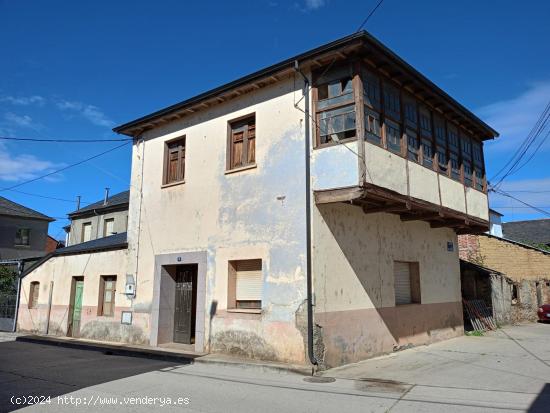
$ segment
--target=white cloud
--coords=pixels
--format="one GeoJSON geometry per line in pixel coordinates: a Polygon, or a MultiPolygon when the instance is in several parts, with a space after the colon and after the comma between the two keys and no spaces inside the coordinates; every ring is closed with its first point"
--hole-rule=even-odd
{"type": "Polygon", "coordinates": [[[35,178],[39,176],[53,171],[63,166],[63,165],[54,163],[50,161],[40,159],[33,155],[26,154],[14,155],[10,154],[5,144],[0,141],[0,181],[17,182],[35,178]]]}
{"type": "Polygon", "coordinates": [[[41,125],[33,121],[31,117],[27,115],[20,115],[10,112],[4,113],[4,119],[10,123],[17,126],[37,130],[41,128],[41,125]]]}
{"type": "Polygon", "coordinates": [[[76,101],[71,101],[61,100],[56,103],[56,106],[63,111],[72,111],[78,113],[92,123],[98,126],[109,127],[114,126],[114,122],[107,117],[100,109],[95,106],[76,101]]]}
{"type": "MultiPolygon", "coordinates": [[[[546,106],[550,97],[550,81],[531,83],[527,90],[523,93],[513,98],[496,102],[483,107],[475,111],[483,119],[500,133],[500,138],[495,141],[488,141],[488,147],[494,151],[510,151],[518,147],[524,139],[529,133],[546,106]]],[[[548,143],[543,149],[550,149],[550,141],[548,143]]]]}
{"type": "Polygon", "coordinates": [[[320,8],[324,6],[325,4],[325,0],[305,0],[305,5],[306,9],[311,10],[315,10],[320,8]]]}
{"type": "Polygon", "coordinates": [[[45,104],[46,99],[41,96],[37,95],[30,96],[22,96],[18,97],[10,96],[4,96],[0,97],[0,102],[6,102],[15,105],[26,106],[35,104],[41,106],[45,104]]]}

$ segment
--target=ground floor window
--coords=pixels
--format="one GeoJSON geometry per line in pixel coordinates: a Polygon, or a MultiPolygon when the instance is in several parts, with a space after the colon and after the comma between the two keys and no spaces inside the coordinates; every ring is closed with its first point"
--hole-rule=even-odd
{"type": "Polygon", "coordinates": [[[245,309],[261,309],[262,281],[262,259],[250,259],[248,260],[237,260],[229,262],[229,273],[228,308],[245,309]]]}
{"type": "Polygon", "coordinates": [[[36,281],[30,283],[30,288],[28,304],[28,308],[37,308],[39,295],[40,283],[36,281]]]}
{"type": "Polygon", "coordinates": [[[100,276],[100,293],[98,311],[98,315],[105,316],[113,316],[114,314],[115,303],[116,285],[116,276],[100,276]]]}
{"type": "Polygon", "coordinates": [[[418,262],[414,262],[394,261],[394,278],[395,300],[395,305],[402,305],[416,303],[421,303],[421,294],[419,267],[418,262]]]}

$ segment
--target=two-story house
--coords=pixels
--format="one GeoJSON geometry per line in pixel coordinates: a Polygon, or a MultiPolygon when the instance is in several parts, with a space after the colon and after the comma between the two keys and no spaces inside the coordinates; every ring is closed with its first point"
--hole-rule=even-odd
{"type": "Polygon", "coordinates": [[[38,257],[45,255],[47,251],[48,229],[49,225],[54,219],[34,210],[0,196],[0,260],[18,259],[38,257]]]}
{"type": "Polygon", "coordinates": [[[73,245],[125,232],[127,231],[128,219],[129,197],[129,191],[121,192],[110,196],[108,188],[106,187],[104,199],[93,203],[69,213],[70,225],[65,227],[66,235],[66,246],[73,245]]]}
{"type": "MultiPolygon", "coordinates": [[[[76,301],[83,302],[79,334],[84,337],[121,340],[159,346],[168,343],[190,344],[195,351],[223,352],[247,357],[334,366],[391,351],[404,346],[428,343],[463,334],[457,233],[481,232],[488,229],[488,208],[482,142],[497,136],[496,132],[366,32],[360,32],[301,54],[217,88],[115,128],[117,132],[134,138],[127,249],[90,252],[56,258],[34,268],[25,278],[22,289],[27,292],[33,283],[47,283],[56,272],[51,323],[57,325],[57,334],[69,334],[76,301]],[[107,318],[105,314],[106,290],[109,294],[107,318]]],[[[26,314],[29,304],[21,297],[19,330],[33,329],[26,314]]],[[[45,302],[39,299],[33,311],[40,311],[45,302]]]]}

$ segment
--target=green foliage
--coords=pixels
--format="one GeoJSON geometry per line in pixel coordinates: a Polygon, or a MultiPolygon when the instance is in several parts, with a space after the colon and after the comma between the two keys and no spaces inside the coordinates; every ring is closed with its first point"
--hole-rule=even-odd
{"type": "Polygon", "coordinates": [[[550,252],[550,246],[544,245],[546,244],[538,243],[530,243],[530,245],[534,247],[545,251],[550,252]]]}
{"type": "Polygon", "coordinates": [[[12,268],[5,266],[0,265],[0,294],[16,294],[16,272],[12,268]]]}
{"type": "Polygon", "coordinates": [[[465,335],[467,336],[471,336],[480,337],[484,335],[483,331],[475,330],[473,331],[465,331],[465,335]]]}

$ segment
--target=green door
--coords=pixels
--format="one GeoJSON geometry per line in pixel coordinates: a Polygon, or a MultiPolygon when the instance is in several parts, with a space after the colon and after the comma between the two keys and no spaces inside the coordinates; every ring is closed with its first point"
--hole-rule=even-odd
{"type": "Polygon", "coordinates": [[[71,332],[73,337],[79,337],[81,317],[82,307],[83,286],[84,282],[79,280],[75,282],[74,298],[74,302],[72,316],[72,327],[71,332]]]}

